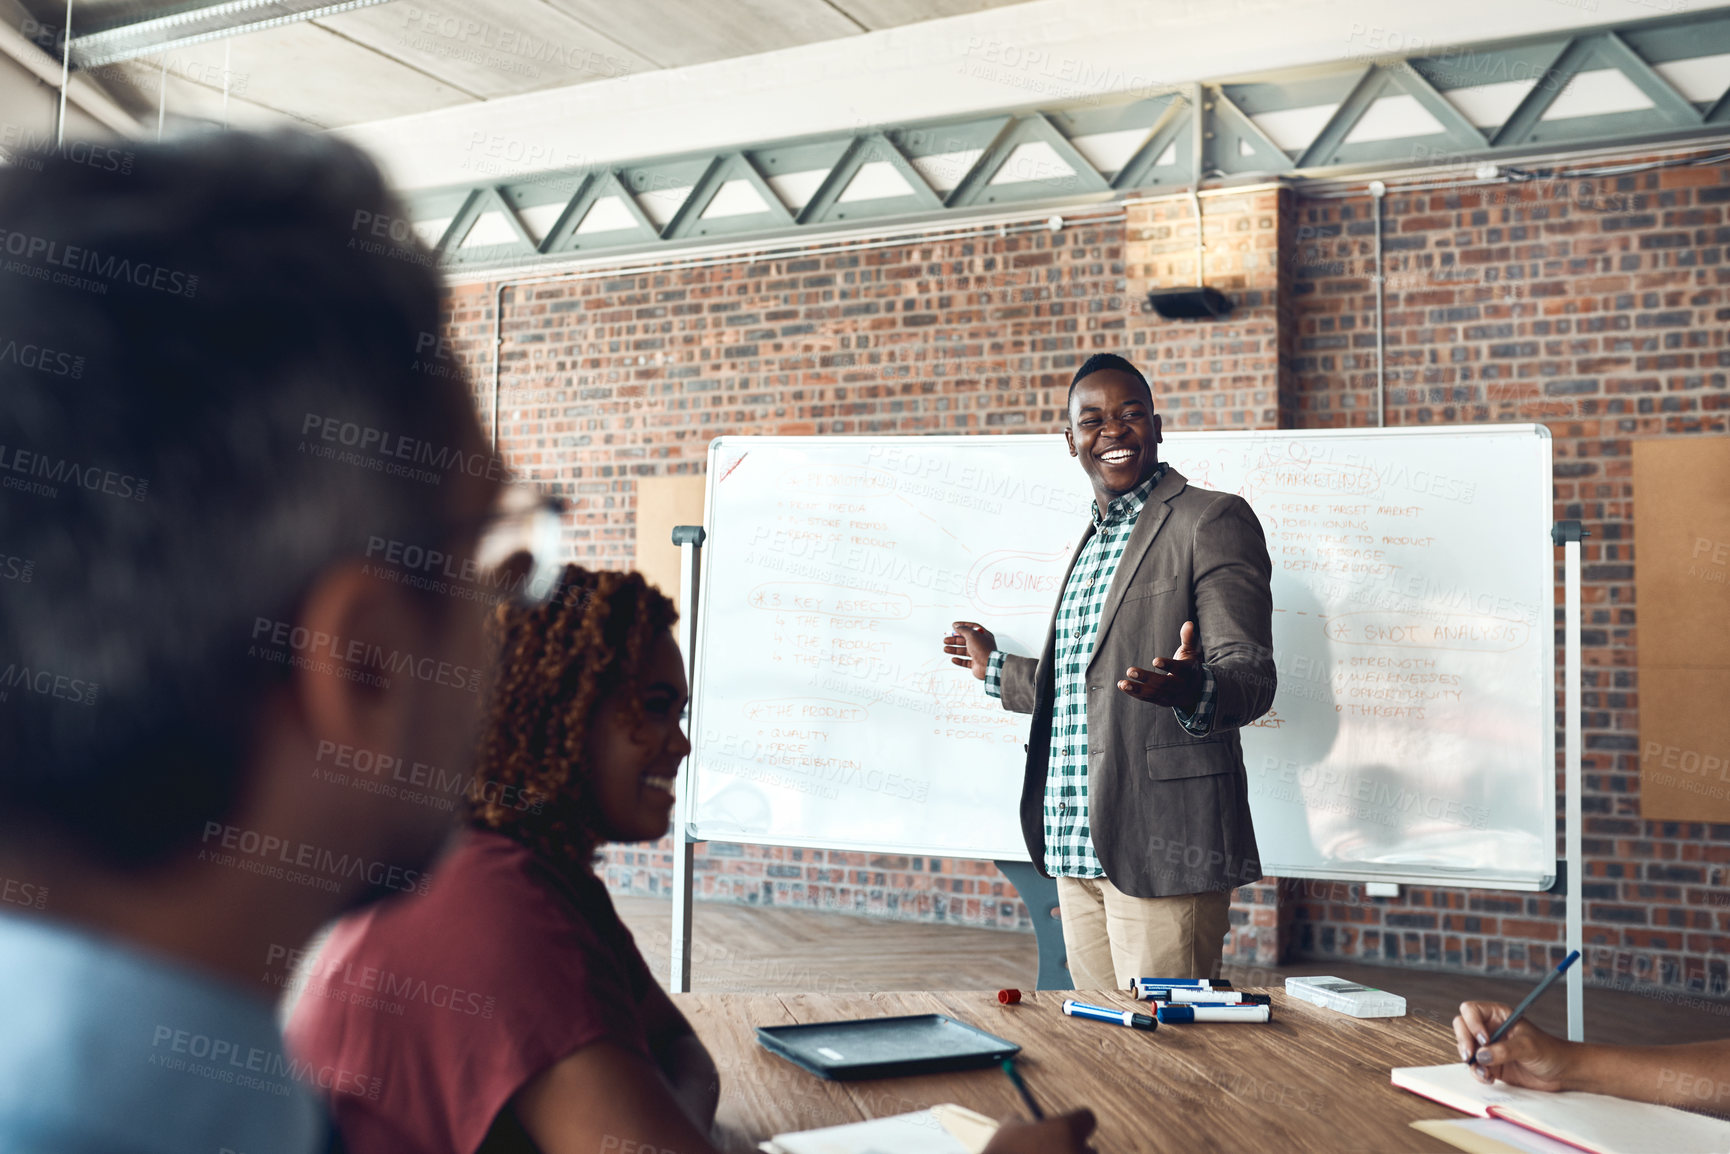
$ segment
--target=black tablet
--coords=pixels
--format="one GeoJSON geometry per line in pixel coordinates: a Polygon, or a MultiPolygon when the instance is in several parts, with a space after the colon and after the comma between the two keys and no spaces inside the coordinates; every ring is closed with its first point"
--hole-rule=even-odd
{"type": "Polygon", "coordinates": [[[836,1080],[864,1079],[990,1066],[1019,1053],[1021,1046],[940,1014],[906,1016],[757,1028],[758,1042],[770,1051],[819,1076],[836,1080]]]}

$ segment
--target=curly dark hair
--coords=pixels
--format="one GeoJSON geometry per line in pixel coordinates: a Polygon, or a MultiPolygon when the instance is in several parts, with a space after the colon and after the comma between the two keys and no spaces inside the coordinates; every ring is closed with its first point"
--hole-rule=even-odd
{"type": "MultiPolygon", "coordinates": [[[[588,781],[593,768],[583,764],[583,750],[595,705],[607,694],[636,682],[655,640],[678,619],[672,602],[636,572],[591,571],[570,563],[563,570],[556,590],[546,604],[530,608],[501,604],[492,620],[501,645],[499,673],[490,699],[469,800],[471,826],[510,836],[557,870],[569,873],[587,870],[603,837],[588,781]],[[520,804],[506,804],[510,786],[520,793],[520,804]]],[[[624,707],[628,720],[640,720],[640,703],[627,692],[624,707]]]]}

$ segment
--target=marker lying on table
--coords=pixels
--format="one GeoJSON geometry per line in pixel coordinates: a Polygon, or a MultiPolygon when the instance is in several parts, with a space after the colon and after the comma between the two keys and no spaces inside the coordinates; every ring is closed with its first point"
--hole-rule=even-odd
{"type": "Polygon", "coordinates": [[[1580,950],[1574,950],[1546,975],[1536,988],[1519,1003],[1504,1022],[1492,1032],[1467,1061],[1467,1066],[1474,1066],[1481,1050],[1499,1042],[1520,1019],[1529,1007],[1580,958],[1580,950]]]}
{"type": "Polygon", "coordinates": [[[1140,988],[1140,1000],[1163,1002],[1218,1005],[1231,1004],[1251,1004],[1268,1005],[1272,1002],[1269,995],[1230,990],[1219,990],[1194,987],[1175,987],[1163,988],[1144,986],[1140,988]]]}
{"type": "Polygon", "coordinates": [[[1163,1024],[1182,1024],[1204,1022],[1268,1022],[1271,1018],[1270,1005],[1243,1004],[1221,1005],[1200,1005],[1169,1003],[1161,1003],[1156,1007],[1157,1020],[1163,1024]]]}
{"type": "Polygon", "coordinates": [[[1156,1029],[1158,1022],[1154,1016],[1093,1005],[1066,998],[1061,1009],[1065,1015],[1091,1019],[1149,1031],[1156,1029]]]}
{"type": "Polygon", "coordinates": [[[1225,980],[1197,979],[1174,979],[1147,977],[1132,979],[1131,988],[1138,991],[1142,988],[1198,987],[1204,989],[1227,990],[1232,989],[1232,982],[1225,980]]]}

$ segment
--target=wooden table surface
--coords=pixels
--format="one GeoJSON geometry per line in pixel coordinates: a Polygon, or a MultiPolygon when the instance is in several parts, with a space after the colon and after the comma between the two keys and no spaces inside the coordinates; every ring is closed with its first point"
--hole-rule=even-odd
{"type": "Polygon", "coordinates": [[[999,1069],[852,1082],[826,1082],[759,1047],[754,1027],[937,1012],[1022,1045],[1019,1065],[1033,1094],[1048,1113],[1087,1105],[1100,1119],[1093,1145],[1103,1154],[1132,1151],[1375,1154],[1451,1151],[1451,1147],[1408,1127],[1414,1119],[1462,1116],[1390,1085],[1389,1069],[1459,1060],[1450,1034],[1436,1023],[1416,1018],[1357,1020],[1272,992],[1273,1018],[1268,1024],[1220,1023],[1161,1027],[1152,1033],[1062,1016],[1064,997],[1146,1012],[1147,1006],[1115,992],[1025,991],[1020,1005],[999,1006],[993,990],[849,995],[682,994],[673,996],[718,1064],[722,1087],[718,1120],[728,1150],[749,1151],[772,1134],[840,1124],[955,1102],[997,1118],[1024,1117],[1021,1100],[999,1069]]]}

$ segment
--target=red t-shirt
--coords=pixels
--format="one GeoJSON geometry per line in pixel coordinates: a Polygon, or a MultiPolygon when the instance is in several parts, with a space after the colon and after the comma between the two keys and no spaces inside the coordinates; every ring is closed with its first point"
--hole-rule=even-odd
{"type": "MultiPolygon", "coordinates": [[[[391,901],[339,922],[313,965],[286,1032],[291,1053],[316,1067],[369,1072],[356,1091],[332,1090],[331,1109],[350,1154],[472,1154],[482,1147],[502,1109],[523,1086],[567,1055],[605,1040],[652,1057],[640,1018],[641,1003],[656,984],[598,877],[562,881],[520,844],[502,835],[470,831],[437,871],[426,895],[391,901]]],[[[488,1147],[504,1146],[515,1120],[506,1117],[488,1147]]]]}

